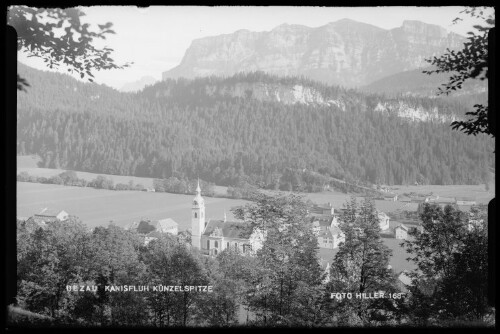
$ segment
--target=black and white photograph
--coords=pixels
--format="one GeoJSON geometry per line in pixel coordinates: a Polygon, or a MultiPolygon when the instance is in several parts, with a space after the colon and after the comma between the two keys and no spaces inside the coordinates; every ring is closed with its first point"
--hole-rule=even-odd
{"type": "Polygon", "coordinates": [[[13,218],[4,221],[11,251],[6,328],[196,328],[454,328],[461,327],[494,329],[496,313],[492,275],[492,209],[495,197],[495,181],[494,70],[495,8],[470,6],[373,6],[351,7],[289,6],[118,6],[38,7],[11,5],[5,11],[13,62],[7,69],[13,79],[10,98],[13,137],[12,156],[13,218]]]}

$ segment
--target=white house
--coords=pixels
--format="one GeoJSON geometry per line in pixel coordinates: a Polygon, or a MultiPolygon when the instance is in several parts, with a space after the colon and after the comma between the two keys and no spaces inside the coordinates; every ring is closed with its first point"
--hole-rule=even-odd
{"type": "Polygon", "coordinates": [[[67,212],[63,210],[59,211],[55,211],[45,208],[39,213],[34,215],[34,218],[38,219],[38,220],[46,222],[58,220],[59,221],[64,221],[68,219],[69,215],[67,212]]]}
{"type": "Polygon", "coordinates": [[[319,247],[322,248],[334,249],[338,247],[340,243],[345,241],[345,236],[339,228],[335,226],[328,230],[324,232],[322,232],[318,235],[318,239],[319,247]]]}
{"type": "Polygon", "coordinates": [[[406,240],[408,236],[408,233],[409,229],[406,225],[402,224],[399,224],[395,229],[395,238],[398,239],[402,239],[406,240]]]}
{"type": "Polygon", "coordinates": [[[456,197],[456,204],[459,205],[476,205],[476,199],[473,197],[456,197]]]}
{"type": "Polygon", "coordinates": [[[412,286],[413,285],[411,277],[407,274],[409,273],[408,270],[403,270],[398,277],[398,284],[401,290],[404,292],[408,291],[408,288],[412,286]]]}
{"type": "Polygon", "coordinates": [[[389,221],[390,219],[388,215],[383,212],[378,212],[379,226],[382,231],[385,230],[387,230],[389,227],[389,221]]]}

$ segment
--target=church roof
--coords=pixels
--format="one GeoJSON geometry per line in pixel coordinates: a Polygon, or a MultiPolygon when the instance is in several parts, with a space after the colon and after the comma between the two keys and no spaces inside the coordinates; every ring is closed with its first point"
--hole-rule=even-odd
{"type": "Polygon", "coordinates": [[[328,216],[330,217],[314,217],[311,219],[313,223],[317,221],[320,226],[330,226],[334,217],[332,216],[328,216]]]}
{"type": "Polygon", "coordinates": [[[205,229],[202,235],[210,236],[213,232],[217,230],[221,231],[224,238],[249,239],[253,231],[253,229],[250,224],[243,222],[228,221],[218,220],[209,220],[205,229]]]}

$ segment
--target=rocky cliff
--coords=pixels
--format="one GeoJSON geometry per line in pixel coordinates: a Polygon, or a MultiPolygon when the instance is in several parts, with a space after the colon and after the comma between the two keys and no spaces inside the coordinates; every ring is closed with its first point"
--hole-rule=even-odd
{"type": "Polygon", "coordinates": [[[239,72],[260,71],[280,75],[302,75],[308,78],[331,84],[339,84],[347,87],[362,86],[382,78],[399,72],[411,70],[427,65],[424,59],[443,53],[447,48],[456,49],[462,46],[465,38],[454,33],[448,33],[444,28],[417,21],[404,21],[401,27],[388,30],[346,19],[315,28],[298,25],[283,24],[267,32],[253,32],[246,30],[239,30],[234,33],[194,40],[178,66],[163,73],[163,79],[183,77],[189,78],[212,75],[229,76],[239,72]]]}

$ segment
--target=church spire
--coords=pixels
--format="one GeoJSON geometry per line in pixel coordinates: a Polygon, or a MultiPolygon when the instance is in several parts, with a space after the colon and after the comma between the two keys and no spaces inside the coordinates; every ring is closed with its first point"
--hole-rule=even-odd
{"type": "Polygon", "coordinates": [[[196,191],[198,195],[201,195],[201,189],[199,183],[199,177],[198,180],[196,191]]]}
{"type": "Polygon", "coordinates": [[[224,222],[226,222],[227,218],[225,208],[224,211],[224,222]]]}

